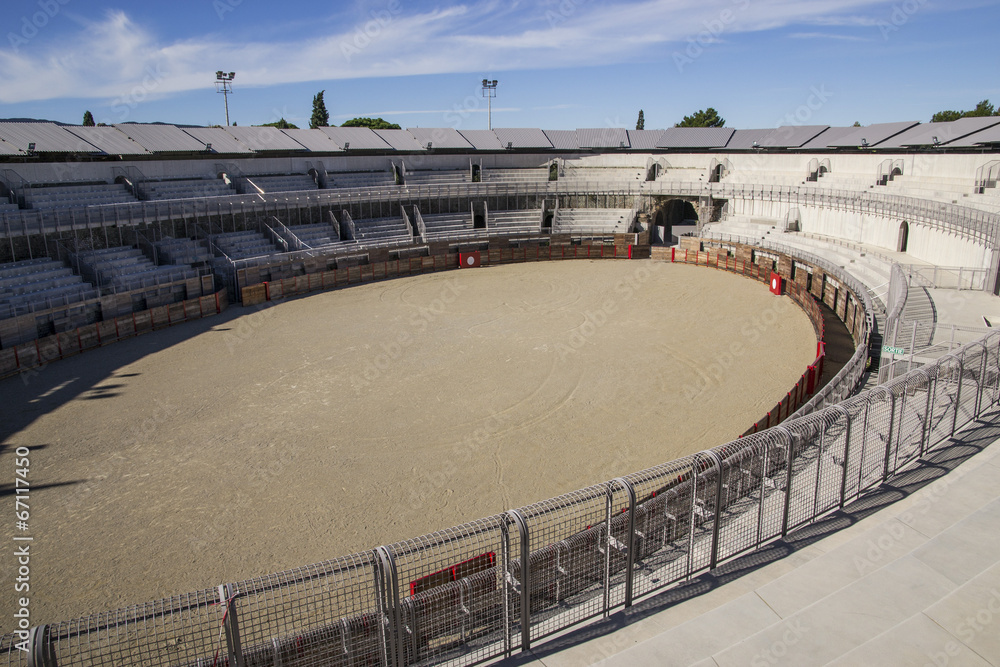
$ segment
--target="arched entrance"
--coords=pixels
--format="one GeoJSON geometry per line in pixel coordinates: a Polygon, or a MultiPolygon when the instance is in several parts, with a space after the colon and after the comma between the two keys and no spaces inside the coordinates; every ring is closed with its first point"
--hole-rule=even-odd
{"type": "Polygon", "coordinates": [[[898,252],[907,252],[908,236],[908,221],[903,221],[900,226],[899,231],[897,249],[898,252]]]}
{"type": "Polygon", "coordinates": [[[656,209],[651,217],[652,222],[650,238],[652,243],[658,245],[671,245],[673,241],[673,232],[676,227],[680,227],[696,225],[698,221],[698,214],[692,202],[679,199],[671,199],[664,202],[656,209]]]}

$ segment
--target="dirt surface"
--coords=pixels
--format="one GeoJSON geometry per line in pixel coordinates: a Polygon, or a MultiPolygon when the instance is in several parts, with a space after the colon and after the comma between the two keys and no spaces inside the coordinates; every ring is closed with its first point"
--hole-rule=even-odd
{"type": "Polygon", "coordinates": [[[12,631],[17,569],[13,537],[31,535],[31,623],[53,622],[249,578],[406,539],[626,474],[732,440],[781,398],[815,357],[815,336],[806,317],[789,298],[770,295],[765,285],[704,268],[649,262],[604,260],[523,264],[435,274],[354,287],[251,310],[235,306],[218,318],[179,326],[59,362],[36,374],[0,381],[0,472],[5,505],[0,632],[12,631]],[[30,519],[28,531],[16,531],[14,509],[15,452],[29,447],[30,519]]]}

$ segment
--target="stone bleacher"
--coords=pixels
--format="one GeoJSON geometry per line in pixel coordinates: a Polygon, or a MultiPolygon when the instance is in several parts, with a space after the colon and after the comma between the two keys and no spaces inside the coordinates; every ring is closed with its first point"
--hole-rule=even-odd
{"type": "Polygon", "coordinates": [[[526,168],[522,169],[518,168],[502,169],[484,169],[482,173],[482,181],[487,182],[522,183],[547,183],[549,180],[549,170],[547,166],[540,168],[526,168]]]}
{"type": "Polygon", "coordinates": [[[82,275],[95,284],[112,286],[118,292],[141,290],[175,283],[198,277],[198,273],[189,266],[170,265],[158,266],[148,259],[139,249],[132,247],[115,247],[79,252],[73,255],[74,261],[78,263],[82,275]]]}
{"type": "Polygon", "coordinates": [[[330,188],[357,188],[391,186],[395,186],[395,177],[390,171],[381,171],[377,172],[350,172],[328,173],[328,183],[330,188]]]}
{"type": "Polygon", "coordinates": [[[470,181],[470,177],[467,170],[422,170],[418,171],[408,171],[405,176],[405,185],[437,185],[459,183],[465,183],[470,181]]]}
{"type": "Polygon", "coordinates": [[[215,246],[229,258],[235,260],[277,254],[281,251],[268,239],[263,234],[253,231],[245,231],[241,232],[232,232],[216,235],[211,239],[215,246]]]}
{"type": "Polygon", "coordinates": [[[285,230],[279,230],[279,234],[289,242],[290,247],[295,247],[291,235],[311,248],[319,248],[334,245],[340,243],[339,231],[328,223],[305,224],[284,228],[291,232],[287,236],[285,230]]]}
{"type": "Polygon", "coordinates": [[[161,264],[188,265],[196,265],[211,262],[213,255],[202,242],[188,238],[166,238],[154,244],[158,254],[158,259],[161,264]]]}
{"type": "Polygon", "coordinates": [[[499,234],[503,235],[522,232],[526,233],[539,232],[541,228],[542,209],[528,209],[526,210],[502,211],[489,211],[488,227],[491,234],[499,234]]]}
{"type": "Polygon", "coordinates": [[[235,191],[222,179],[181,179],[165,181],[146,181],[140,187],[140,192],[146,200],[163,200],[234,195],[235,191]]]}
{"type": "Polygon", "coordinates": [[[553,223],[553,233],[588,234],[600,234],[623,233],[628,232],[632,222],[633,209],[561,208],[556,211],[553,223]]]}
{"type": "Polygon", "coordinates": [[[41,258],[4,264],[0,264],[0,319],[10,318],[29,313],[51,309],[97,298],[99,294],[93,285],[87,283],[62,262],[46,258],[41,258]]]}
{"type": "Polygon", "coordinates": [[[646,182],[646,170],[633,167],[570,167],[560,174],[559,181],[588,182],[646,182]]]}
{"type": "Polygon", "coordinates": [[[470,237],[486,233],[485,229],[476,230],[470,213],[455,213],[449,214],[424,215],[423,220],[426,232],[425,237],[430,240],[459,237],[470,237]]]}
{"type": "Polygon", "coordinates": [[[412,230],[401,215],[400,217],[355,220],[355,240],[359,241],[409,239],[413,237],[412,230]]]}
{"type": "Polygon", "coordinates": [[[79,208],[88,206],[135,202],[135,197],[125,184],[94,183],[79,185],[52,185],[32,186],[23,190],[23,194],[27,208],[50,210],[79,208]]]}
{"type": "Polygon", "coordinates": [[[16,212],[20,210],[18,205],[10,202],[0,200],[0,214],[7,213],[16,212]]]}
{"type": "Polygon", "coordinates": [[[261,191],[266,193],[283,192],[292,192],[317,190],[317,185],[311,176],[304,174],[292,174],[288,175],[268,175],[245,177],[240,179],[243,193],[251,193],[261,191]]]}

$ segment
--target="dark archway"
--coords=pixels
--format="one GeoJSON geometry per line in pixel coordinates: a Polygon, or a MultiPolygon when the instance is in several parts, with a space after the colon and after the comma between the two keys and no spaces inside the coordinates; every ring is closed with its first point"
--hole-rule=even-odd
{"type": "Polygon", "coordinates": [[[545,213],[542,223],[542,231],[550,231],[552,230],[554,214],[550,211],[545,213]]]}
{"type": "Polygon", "coordinates": [[[486,223],[485,219],[483,215],[477,213],[474,217],[474,229],[486,229],[486,223]]]}
{"type": "Polygon", "coordinates": [[[471,176],[472,182],[476,183],[481,182],[481,166],[478,164],[472,164],[471,171],[471,176]]]}
{"type": "Polygon", "coordinates": [[[553,162],[549,168],[549,181],[557,181],[558,179],[559,172],[557,163],[553,162]]]}
{"type": "Polygon", "coordinates": [[[900,226],[899,231],[897,249],[898,252],[906,252],[908,243],[908,232],[909,234],[908,222],[903,221],[900,226]]]}
{"type": "Polygon", "coordinates": [[[696,225],[698,221],[698,213],[694,206],[691,202],[680,199],[672,199],[664,202],[656,209],[652,216],[651,242],[655,244],[664,244],[668,245],[672,243],[674,227],[696,225]]]}
{"type": "Polygon", "coordinates": [[[710,183],[718,183],[725,174],[725,166],[722,164],[718,164],[712,169],[709,180],[710,183]]]}
{"type": "Polygon", "coordinates": [[[902,172],[901,168],[897,167],[894,167],[891,172],[889,176],[889,180],[893,180],[896,176],[901,176],[902,172]]]}

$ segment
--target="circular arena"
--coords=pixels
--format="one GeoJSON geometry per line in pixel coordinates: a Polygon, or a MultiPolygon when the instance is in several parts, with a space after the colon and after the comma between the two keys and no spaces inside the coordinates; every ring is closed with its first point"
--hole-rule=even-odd
{"type": "MultiPolygon", "coordinates": [[[[74,139],[49,159],[5,170],[3,285],[0,355],[4,466],[22,479],[3,487],[26,518],[4,528],[5,539],[30,545],[31,598],[0,600],[6,634],[0,647],[21,664],[211,664],[221,656],[231,664],[473,664],[511,656],[576,623],[602,616],[787,535],[877,487],[997,403],[1000,347],[979,320],[993,315],[999,263],[994,168],[980,146],[929,153],[865,127],[866,146],[816,144],[823,135],[786,137],[784,150],[654,149],[637,133],[620,152],[535,146],[519,134],[496,133],[502,149],[461,148],[416,154],[373,147],[354,155],[232,157],[226,165],[196,155],[156,156],[167,134],[145,136],[138,125],[129,138],[153,156],[138,162],[81,162],[71,183],[64,173],[74,139]]],[[[16,560],[5,561],[5,580],[26,576],[16,560]]]]}

